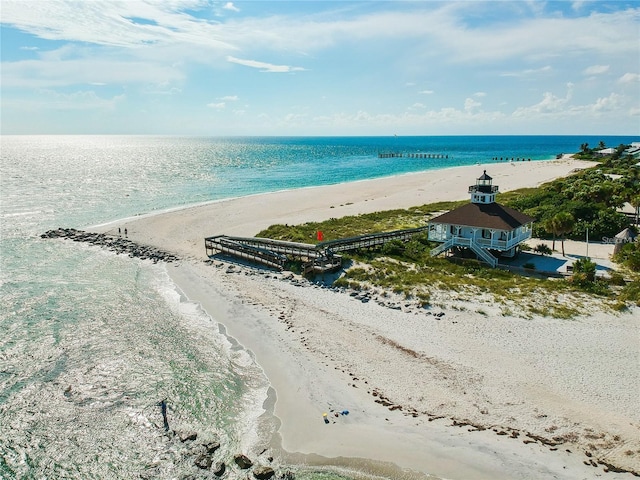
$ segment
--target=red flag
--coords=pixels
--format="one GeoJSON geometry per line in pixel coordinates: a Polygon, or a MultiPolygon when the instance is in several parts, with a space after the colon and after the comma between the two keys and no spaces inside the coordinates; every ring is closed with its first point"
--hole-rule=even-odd
{"type": "Polygon", "coordinates": [[[319,241],[323,241],[323,232],[321,231],[317,231],[317,240],[319,241]]]}

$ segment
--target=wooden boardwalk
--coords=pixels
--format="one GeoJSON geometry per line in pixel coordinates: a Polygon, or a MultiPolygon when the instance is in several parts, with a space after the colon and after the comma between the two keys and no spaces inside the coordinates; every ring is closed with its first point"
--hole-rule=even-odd
{"type": "Polygon", "coordinates": [[[284,269],[287,261],[291,259],[303,262],[303,270],[304,274],[313,272],[320,273],[339,269],[342,264],[342,257],[337,253],[381,246],[391,241],[397,240],[405,242],[411,239],[415,235],[427,232],[427,226],[417,228],[370,234],[354,237],[323,242],[316,244],[309,244],[254,237],[237,237],[221,235],[204,238],[207,257],[211,258],[219,253],[246,260],[280,270],[284,269]]]}

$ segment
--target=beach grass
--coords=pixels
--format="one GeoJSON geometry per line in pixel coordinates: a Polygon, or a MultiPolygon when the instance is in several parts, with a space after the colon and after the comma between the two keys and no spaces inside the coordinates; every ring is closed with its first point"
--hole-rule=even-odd
{"type": "MultiPolygon", "coordinates": [[[[501,311],[515,313],[527,317],[538,315],[566,319],[585,313],[585,305],[593,305],[595,300],[606,309],[623,310],[627,302],[638,304],[640,298],[637,278],[630,282],[622,281],[623,287],[614,288],[621,280],[615,276],[611,281],[599,279],[589,282],[526,276],[509,271],[491,268],[475,260],[453,261],[449,259],[430,256],[430,250],[438,244],[428,241],[426,235],[417,235],[408,242],[392,241],[379,248],[365,249],[343,256],[354,265],[346,269],[335,285],[356,290],[381,289],[416,301],[422,306],[428,306],[432,299],[443,292],[460,300],[484,298],[487,303],[502,305],[501,311]]],[[[462,202],[442,202],[406,209],[400,209],[332,219],[322,222],[311,222],[299,225],[274,225],[258,233],[257,236],[282,240],[311,243],[317,243],[317,232],[322,231],[325,241],[387,231],[425,226],[431,216],[466,203],[462,202]]],[[[534,189],[525,189],[506,194],[507,200],[530,194],[534,189]]]]}

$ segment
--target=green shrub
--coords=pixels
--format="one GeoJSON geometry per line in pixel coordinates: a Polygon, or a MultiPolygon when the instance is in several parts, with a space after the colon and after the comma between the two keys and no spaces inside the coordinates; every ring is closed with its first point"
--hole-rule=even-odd
{"type": "Polygon", "coordinates": [[[534,249],[535,252],[540,254],[543,255],[550,255],[552,254],[552,250],[545,244],[538,244],[534,249]]]}
{"type": "Polygon", "coordinates": [[[619,286],[624,286],[626,283],[623,275],[619,273],[614,271],[610,275],[609,283],[612,285],[619,286]]]}
{"type": "Polygon", "coordinates": [[[574,262],[573,265],[574,276],[578,275],[579,277],[584,279],[585,281],[592,282],[595,280],[595,277],[597,265],[588,257],[581,257],[574,262]]]}
{"type": "Polygon", "coordinates": [[[385,244],[384,244],[381,250],[382,254],[390,256],[402,256],[404,253],[406,248],[405,243],[399,240],[393,240],[385,244]]]}

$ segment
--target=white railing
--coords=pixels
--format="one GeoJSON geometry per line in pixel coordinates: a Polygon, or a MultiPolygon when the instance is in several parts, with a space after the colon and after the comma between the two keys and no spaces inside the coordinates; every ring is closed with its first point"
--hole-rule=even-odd
{"type": "Polygon", "coordinates": [[[455,241],[455,237],[450,237],[447,241],[435,248],[431,250],[430,254],[432,255],[430,256],[436,256],[452,247],[454,245],[455,241]]]}
{"type": "Polygon", "coordinates": [[[452,236],[446,242],[434,249],[430,252],[433,257],[449,249],[454,246],[461,246],[470,248],[477,256],[493,267],[497,266],[498,260],[486,250],[472,240],[474,239],[452,236]]]}
{"type": "Polygon", "coordinates": [[[485,238],[475,238],[474,241],[477,244],[485,248],[489,248],[503,251],[507,251],[516,246],[522,242],[531,238],[531,229],[523,232],[519,235],[512,238],[508,240],[500,240],[485,238]]]}
{"type": "Polygon", "coordinates": [[[480,247],[474,242],[470,242],[470,247],[473,252],[480,258],[493,267],[497,265],[498,261],[495,257],[486,250],[480,247]]]}

